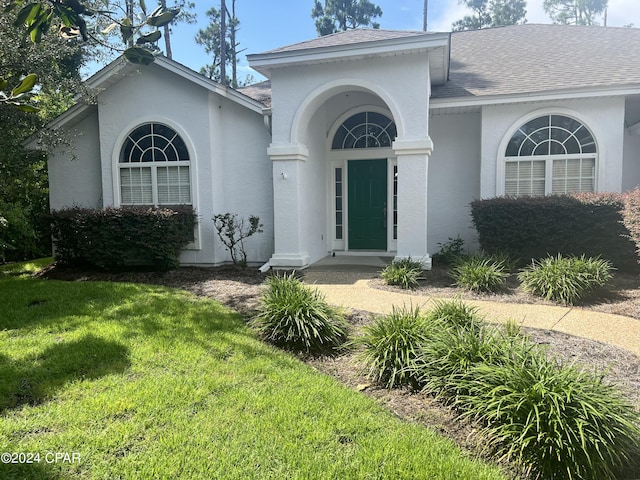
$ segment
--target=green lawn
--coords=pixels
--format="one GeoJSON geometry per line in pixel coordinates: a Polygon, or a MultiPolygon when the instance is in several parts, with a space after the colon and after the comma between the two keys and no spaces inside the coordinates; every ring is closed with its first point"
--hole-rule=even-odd
{"type": "Polygon", "coordinates": [[[45,281],[16,275],[0,275],[0,452],[40,454],[40,462],[22,465],[0,463],[0,478],[165,479],[249,479],[253,478],[296,479],[505,479],[497,468],[464,458],[455,445],[424,428],[401,421],[366,396],[348,389],[296,359],[258,341],[239,316],[212,301],[198,299],[185,292],[137,284],[45,281]],[[70,456],[54,461],[57,452],[70,456]]]}

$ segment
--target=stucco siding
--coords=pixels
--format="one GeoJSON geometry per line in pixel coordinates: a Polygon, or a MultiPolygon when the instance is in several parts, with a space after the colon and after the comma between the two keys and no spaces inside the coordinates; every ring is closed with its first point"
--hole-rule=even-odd
{"type": "Polygon", "coordinates": [[[477,247],[477,235],[472,226],[469,204],[480,195],[480,180],[481,116],[479,112],[474,113],[432,116],[430,122],[430,134],[434,143],[433,153],[429,160],[428,195],[428,247],[431,254],[439,252],[439,243],[446,243],[449,238],[455,238],[459,235],[465,242],[465,247],[475,251],[477,247]]]}
{"type": "MultiPolygon", "coordinates": [[[[220,149],[219,155],[214,155],[217,161],[213,170],[213,185],[221,188],[222,196],[214,194],[212,214],[229,212],[238,214],[247,219],[251,215],[257,215],[264,226],[262,233],[257,234],[246,241],[246,250],[252,262],[266,262],[273,253],[273,197],[272,164],[266,150],[270,137],[261,115],[251,112],[235,103],[212,94],[213,113],[219,113],[217,125],[219,132],[215,143],[220,149]]],[[[209,222],[212,215],[205,217],[202,222],[209,222]]],[[[208,185],[201,185],[201,191],[208,189],[208,185]]]]}
{"type": "Polygon", "coordinates": [[[536,116],[555,113],[574,117],[590,129],[595,139],[598,151],[597,180],[597,191],[619,192],[623,188],[623,153],[624,97],[605,98],[528,103],[512,105],[484,106],[482,110],[481,198],[489,198],[495,196],[500,189],[497,183],[503,179],[499,178],[498,162],[504,154],[504,148],[512,131],[520,126],[523,120],[528,121],[536,116]]]}
{"type": "Polygon", "coordinates": [[[323,103],[338,93],[357,90],[372,92],[383,100],[392,112],[398,125],[399,135],[421,139],[427,130],[428,90],[429,75],[427,56],[407,55],[395,57],[361,60],[342,63],[283,68],[272,73],[272,94],[273,104],[278,110],[274,118],[273,143],[284,143],[298,140],[295,135],[303,133],[311,117],[323,103]],[[425,88],[416,88],[417,83],[425,85],[425,88]]]}
{"type": "Polygon", "coordinates": [[[640,186],[640,135],[632,135],[629,131],[625,129],[624,136],[624,158],[623,181],[623,191],[627,191],[640,186]]]}
{"type": "Polygon", "coordinates": [[[71,144],[58,147],[48,155],[48,171],[50,191],[50,209],[55,210],[76,206],[90,208],[100,208],[102,204],[102,190],[99,141],[98,143],[99,129],[97,111],[91,110],[87,115],[78,119],[76,124],[65,128],[66,134],[71,144]]]}
{"type": "Polygon", "coordinates": [[[68,182],[69,188],[52,188],[52,206],[68,202],[95,207],[120,206],[119,177],[117,172],[120,150],[127,135],[139,125],[150,122],[164,123],[175,130],[185,142],[189,152],[192,202],[199,218],[194,243],[182,252],[180,259],[183,264],[220,264],[231,258],[218,238],[212,222],[213,214],[231,212],[242,216],[257,215],[264,225],[264,232],[249,240],[246,245],[249,261],[255,263],[267,261],[273,252],[273,192],[271,178],[271,163],[265,150],[270,138],[261,114],[246,108],[157,65],[152,65],[127,72],[98,96],[97,112],[87,121],[81,122],[82,135],[73,138],[79,158],[88,157],[92,160],[90,171],[75,170],[59,161],[52,162],[53,182],[68,182]]]}

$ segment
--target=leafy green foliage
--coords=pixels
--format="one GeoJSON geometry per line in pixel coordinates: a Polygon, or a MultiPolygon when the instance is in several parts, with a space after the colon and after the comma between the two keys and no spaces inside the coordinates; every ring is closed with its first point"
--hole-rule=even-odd
{"type": "Polygon", "coordinates": [[[375,18],[381,17],[383,13],[380,7],[367,0],[326,0],[323,5],[319,0],[315,0],[311,15],[312,19],[316,19],[315,25],[319,36],[323,36],[350,29],[365,27],[376,29],[380,28],[380,24],[374,21],[375,18]]]}
{"type": "Polygon", "coordinates": [[[73,208],[52,212],[51,221],[56,261],[65,264],[81,264],[85,263],[108,270],[119,270],[134,266],[144,266],[159,270],[166,270],[178,267],[180,250],[192,240],[196,219],[196,215],[190,207],[178,210],[162,208],[132,207],[122,207],[99,210],[73,208]]]}
{"type": "Polygon", "coordinates": [[[159,40],[161,34],[158,30],[149,37],[150,33],[143,33],[146,26],[157,28],[167,25],[173,21],[180,12],[179,8],[170,8],[158,7],[151,13],[147,15],[143,0],[140,4],[144,15],[139,23],[134,23],[132,7],[133,2],[128,3],[127,10],[128,15],[119,21],[111,17],[112,13],[106,10],[93,10],[78,0],[41,0],[29,3],[25,0],[10,0],[8,5],[5,9],[5,13],[15,11],[15,27],[24,28],[25,34],[29,36],[33,43],[40,43],[43,38],[56,23],[60,21],[59,35],[66,39],[80,38],[86,42],[91,38],[96,39],[93,33],[94,27],[88,24],[88,19],[99,19],[107,18],[112,24],[102,32],[107,34],[116,27],[119,27],[123,43],[129,46],[124,51],[125,57],[130,61],[136,63],[147,64],[153,61],[154,55],[159,51],[153,44],[159,40]],[[135,47],[133,43],[133,37],[139,34],[135,47]],[[138,49],[131,52],[132,48],[138,49]]]}
{"type": "Polygon", "coordinates": [[[480,254],[476,254],[462,259],[452,269],[451,273],[456,285],[474,292],[495,292],[504,289],[507,275],[505,265],[501,260],[497,260],[490,256],[480,254]]]}
{"type": "Polygon", "coordinates": [[[41,152],[28,151],[23,146],[24,140],[42,128],[43,124],[71,106],[72,92],[81,92],[79,71],[83,61],[83,49],[75,42],[67,42],[55,36],[47,36],[37,45],[27,42],[21,45],[21,33],[13,25],[11,15],[2,14],[0,20],[0,76],[5,79],[0,86],[7,96],[16,95],[24,108],[19,109],[9,103],[0,102],[0,203],[0,216],[6,220],[0,228],[0,260],[15,261],[51,254],[51,241],[47,223],[42,221],[42,215],[48,213],[48,181],[45,155],[41,152]],[[28,91],[37,74],[38,87],[28,91]]]}
{"type": "Polygon", "coordinates": [[[584,298],[596,288],[605,286],[612,277],[611,271],[612,267],[609,261],[599,258],[588,258],[583,255],[579,257],[564,257],[559,254],[555,257],[548,257],[538,261],[534,260],[531,265],[518,274],[524,290],[534,295],[568,305],[584,298]]]}
{"type": "Polygon", "coordinates": [[[562,24],[585,25],[599,25],[597,17],[602,15],[606,17],[606,11],[608,4],[608,0],[591,0],[587,1],[581,0],[544,0],[543,5],[543,9],[549,16],[554,23],[562,24]]]}
{"type": "Polygon", "coordinates": [[[458,299],[451,300],[439,300],[435,302],[434,306],[429,312],[427,316],[432,320],[440,322],[448,328],[452,327],[473,330],[475,331],[482,321],[479,316],[478,309],[465,303],[458,299]]]}
{"type": "Polygon", "coordinates": [[[573,479],[615,479],[617,470],[631,463],[640,453],[640,414],[623,397],[618,389],[604,382],[601,375],[584,371],[574,365],[559,365],[539,347],[510,327],[504,331],[488,326],[471,310],[465,313],[459,302],[443,302],[438,309],[427,314],[421,332],[428,340],[423,342],[408,371],[427,392],[435,394],[453,406],[466,417],[473,418],[483,426],[481,433],[486,440],[487,449],[519,465],[534,478],[573,479]],[[463,321],[450,321],[457,318],[463,321]]]}
{"type": "Polygon", "coordinates": [[[259,314],[250,323],[265,340],[280,347],[296,351],[301,351],[314,354],[335,352],[347,340],[348,330],[342,314],[336,309],[328,305],[321,293],[304,285],[292,274],[283,276],[273,275],[267,280],[267,290],[263,296],[259,314]]]}
{"type": "Polygon", "coordinates": [[[475,30],[483,28],[522,24],[526,22],[526,0],[459,0],[458,3],[463,4],[474,12],[472,15],[467,15],[452,24],[452,31],[471,30],[475,30]]]}
{"type": "Polygon", "coordinates": [[[465,411],[464,415],[473,418],[486,426],[485,435],[488,447],[494,449],[504,457],[521,465],[536,478],[600,480],[618,478],[619,468],[629,463],[638,452],[640,433],[638,413],[627,403],[616,388],[605,383],[599,375],[585,371],[573,365],[560,366],[537,348],[519,348],[508,349],[498,362],[478,362],[471,366],[462,383],[464,392],[454,404],[465,411]]]}
{"type": "MultiPolygon", "coordinates": [[[[578,256],[583,254],[593,257],[601,256],[608,259],[618,268],[637,269],[637,257],[622,212],[625,207],[624,195],[612,193],[598,193],[540,197],[495,198],[471,202],[472,221],[479,234],[479,241],[481,250],[492,254],[502,252],[527,262],[531,259],[559,254],[578,256]]],[[[639,214],[630,213],[630,218],[639,214]]]]}
{"type": "Polygon", "coordinates": [[[362,336],[355,339],[352,343],[362,349],[358,354],[359,361],[364,365],[364,370],[369,377],[388,388],[405,385],[417,385],[416,377],[409,368],[417,359],[424,344],[429,340],[424,317],[418,307],[405,308],[399,309],[394,307],[391,314],[377,317],[372,324],[364,327],[362,336]]]}
{"type": "Polygon", "coordinates": [[[244,268],[247,266],[247,255],[244,244],[245,240],[257,233],[262,233],[263,224],[260,223],[259,217],[251,215],[248,220],[248,226],[245,222],[245,219],[233,213],[227,213],[223,214],[218,214],[213,217],[214,227],[220,239],[230,253],[234,265],[238,265],[244,268]]]}
{"type": "Polygon", "coordinates": [[[211,55],[211,62],[200,69],[200,73],[216,81],[236,88],[242,84],[247,84],[248,75],[243,82],[239,82],[237,77],[238,51],[237,33],[239,29],[240,22],[235,13],[235,0],[231,0],[231,9],[226,8],[224,43],[222,39],[222,19],[220,11],[214,7],[207,10],[206,14],[209,19],[209,23],[205,29],[200,29],[195,38],[196,43],[202,46],[207,54],[211,55]],[[227,67],[231,67],[231,76],[227,75],[227,67]],[[224,64],[221,62],[224,56],[224,64]]]}
{"type": "Polygon", "coordinates": [[[464,241],[459,235],[455,238],[449,237],[447,242],[437,244],[440,248],[438,252],[433,255],[433,260],[447,265],[454,265],[461,257],[465,255],[464,245],[464,241]]]}
{"type": "Polygon", "coordinates": [[[384,268],[380,274],[383,280],[389,285],[394,285],[406,289],[412,289],[419,286],[419,282],[423,277],[423,267],[421,263],[410,258],[404,258],[406,259],[394,260],[384,268]]]}

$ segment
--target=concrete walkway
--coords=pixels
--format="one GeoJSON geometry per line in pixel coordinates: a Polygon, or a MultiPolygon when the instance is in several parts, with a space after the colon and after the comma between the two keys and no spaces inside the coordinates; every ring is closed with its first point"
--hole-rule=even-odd
{"type": "MultiPolygon", "coordinates": [[[[640,320],[618,315],[596,312],[579,308],[556,306],[525,304],[514,304],[486,301],[464,300],[467,304],[475,306],[488,322],[505,322],[511,318],[524,326],[542,329],[553,330],[618,346],[640,355],[640,320]]],[[[385,259],[381,258],[372,264],[360,259],[356,265],[339,264],[337,260],[331,260],[310,268],[305,273],[305,282],[314,286],[325,295],[328,302],[336,306],[384,314],[390,313],[393,307],[417,306],[423,309],[429,309],[437,299],[429,296],[386,291],[370,287],[370,280],[377,277],[381,267],[375,263],[380,261],[383,266],[385,259]]]]}

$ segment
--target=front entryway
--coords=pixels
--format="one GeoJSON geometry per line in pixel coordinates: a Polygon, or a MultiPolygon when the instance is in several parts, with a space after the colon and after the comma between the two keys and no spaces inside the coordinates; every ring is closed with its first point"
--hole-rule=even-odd
{"type": "Polygon", "coordinates": [[[378,160],[353,160],[348,162],[348,249],[353,250],[387,250],[387,159],[378,160]]]}

